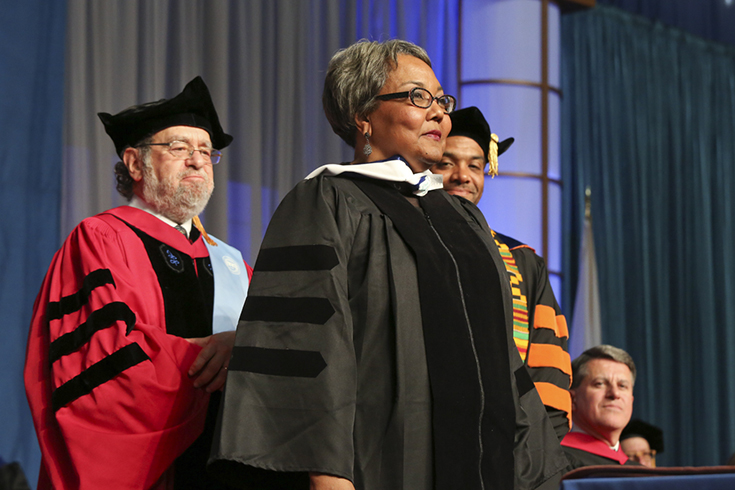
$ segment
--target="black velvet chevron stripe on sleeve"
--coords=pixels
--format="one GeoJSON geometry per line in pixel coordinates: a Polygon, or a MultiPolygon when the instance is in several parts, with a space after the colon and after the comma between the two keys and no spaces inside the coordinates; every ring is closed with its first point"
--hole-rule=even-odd
{"type": "Polygon", "coordinates": [[[95,388],[109,381],[126,370],[150,358],[137,343],[132,343],[120,349],[94,364],[70,380],[58,387],[52,394],[52,406],[54,412],[77,399],[90,393],[95,388]]]}
{"type": "Polygon", "coordinates": [[[241,320],[250,321],[281,322],[304,323],[323,325],[331,318],[335,311],[330,302],[327,298],[302,297],[295,298],[262,296],[248,296],[241,314],[241,320]]]}
{"type": "Polygon", "coordinates": [[[314,378],[326,367],[326,363],[320,352],[289,349],[276,349],[248,346],[237,346],[233,348],[232,359],[228,367],[229,371],[241,371],[267,375],[314,378]]]}
{"type": "Polygon", "coordinates": [[[47,317],[48,321],[59,319],[63,316],[78,310],[87,303],[91,291],[98,287],[108,284],[115,285],[112,275],[109,269],[99,269],[90,273],[84,278],[82,286],[79,291],[70,295],[62,297],[60,301],[56,302],[49,302],[47,309],[47,317]]]}
{"type": "Polygon", "coordinates": [[[300,246],[292,246],[264,249],[260,251],[255,267],[255,271],[309,271],[330,270],[336,266],[339,262],[336,252],[333,247],[326,245],[302,245],[300,246]]]}
{"type": "Polygon", "coordinates": [[[49,362],[52,364],[63,356],[76,351],[89,341],[93,334],[96,332],[109,327],[118,321],[124,321],[126,324],[126,336],[131,332],[135,323],[136,317],[132,310],[125,303],[119,302],[114,302],[106,305],[90,314],[86,321],[80,325],[74,330],[61,336],[52,342],[49,349],[49,362]]]}
{"type": "Polygon", "coordinates": [[[538,368],[526,366],[530,375],[535,382],[545,382],[560,387],[568,387],[571,383],[571,377],[558,369],[554,367],[538,367],[538,368]]]}
{"type": "Polygon", "coordinates": [[[557,346],[564,350],[566,352],[568,352],[568,337],[558,337],[556,332],[554,330],[546,328],[535,328],[533,334],[533,344],[545,344],[557,346]]]}

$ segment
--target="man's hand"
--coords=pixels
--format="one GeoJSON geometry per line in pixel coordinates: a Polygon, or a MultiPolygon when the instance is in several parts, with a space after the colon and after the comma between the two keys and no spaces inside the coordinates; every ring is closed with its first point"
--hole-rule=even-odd
{"type": "Polygon", "coordinates": [[[202,350],[189,368],[188,375],[194,378],[194,388],[201,388],[210,393],[221,389],[226,381],[227,370],[235,340],[235,331],[216,333],[207,337],[185,339],[194,344],[201,346],[202,350]]]}

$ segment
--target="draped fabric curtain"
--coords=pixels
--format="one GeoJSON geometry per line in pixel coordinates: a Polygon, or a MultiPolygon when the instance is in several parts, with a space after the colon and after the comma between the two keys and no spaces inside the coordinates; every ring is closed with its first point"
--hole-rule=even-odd
{"type": "MultiPolygon", "coordinates": [[[[582,222],[584,187],[591,187],[592,215],[599,274],[603,342],[625,348],[633,357],[639,370],[635,390],[634,414],[664,429],[666,451],[658,460],[665,465],[721,465],[735,449],[735,241],[735,119],[735,49],[714,44],[609,7],[599,7],[587,12],[569,15],[563,19],[563,150],[565,193],[565,228],[571,244],[578,243],[582,222]]],[[[570,251],[565,260],[567,277],[576,277],[576,259],[570,251]]],[[[568,291],[574,291],[574,281],[567,281],[568,291]]]]}
{"type": "Polygon", "coordinates": [[[596,0],[597,5],[604,4],[645,16],[652,20],[657,20],[667,25],[674,26],[700,37],[727,44],[735,45],[735,30],[733,26],[735,22],[735,1],[729,0],[596,0]]]}
{"type": "Polygon", "coordinates": [[[136,103],[173,96],[193,77],[201,74],[210,89],[225,130],[236,138],[215,170],[215,192],[202,220],[212,233],[240,248],[247,260],[253,262],[268,221],[284,194],[313,169],[322,164],[353,160],[353,151],[333,133],[322,111],[321,96],[326,67],[333,53],[361,38],[384,40],[399,37],[426,47],[447,93],[456,87],[456,1],[446,0],[314,0],[243,1],[235,0],[117,0],[111,1],[69,0],[63,181],[61,236],[65,236],[81,219],[124,202],[114,189],[113,167],[117,160],[112,144],[95,114],[101,111],[114,113],[136,103]]]}
{"type": "MultiPolygon", "coordinates": [[[[0,150],[0,259],[0,301],[2,341],[0,347],[0,458],[6,462],[21,461],[26,469],[39,463],[37,445],[23,386],[22,369],[33,301],[52,256],[58,245],[61,143],[62,139],[61,125],[63,106],[63,45],[65,21],[65,2],[48,2],[44,0],[24,0],[23,2],[0,1],[4,18],[3,26],[0,30],[0,132],[2,139],[0,150]]],[[[31,468],[29,478],[34,478],[37,472],[31,468]]]]}
{"type": "Polygon", "coordinates": [[[113,165],[119,160],[95,113],[102,111],[115,113],[131,105],[175,95],[196,75],[201,75],[209,86],[224,129],[235,138],[220,164],[215,167],[215,192],[202,220],[210,231],[240,248],[248,261],[254,260],[267,220],[282,196],[311,168],[326,161],[342,161],[349,157],[345,145],[332,133],[322,113],[320,82],[330,55],[354,37],[342,32],[341,21],[349,16],[347,3],[285,1],[261,2],[185,0],[181,1],[105,1],[70,0],[68,17],[64,171],[61,236],[65,236],[81,219],[125,201],[114,189],[113,165]]]}

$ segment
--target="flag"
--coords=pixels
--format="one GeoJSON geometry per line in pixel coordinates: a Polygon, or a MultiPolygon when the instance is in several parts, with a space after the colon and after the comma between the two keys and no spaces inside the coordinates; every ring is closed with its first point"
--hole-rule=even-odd
{"type": "Polygon", "coordinates": [[[592,226],[590,191],[587,187],[585,199],[585,217],[583,234],[579,257],[579,274],[569,340],[569,353],[572,359],[580,355],[584,350],[602,343],[601,336],[601,328],[597,266],[595,256],[592,226]]]}

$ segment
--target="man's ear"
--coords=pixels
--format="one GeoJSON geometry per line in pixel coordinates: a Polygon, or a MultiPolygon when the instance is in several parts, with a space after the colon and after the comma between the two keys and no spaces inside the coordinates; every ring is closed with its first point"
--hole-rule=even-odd
{"type": "Polygon", "coordinates": [[[576,390],[572,389],[570,389],[569,392],[571,397],[572,405],[572,412],[574,412],[576,408],[575,405],[575,400],[576,390]]]}
{"type": "Polygon", "coordinates": [[[142,169],[143,164],[139,149],[129,147],[124,150],[122,159],[123,163],[126,167],[131,177],[134,181],[138,182],[142,179],[143,175],[142,169]]]}

